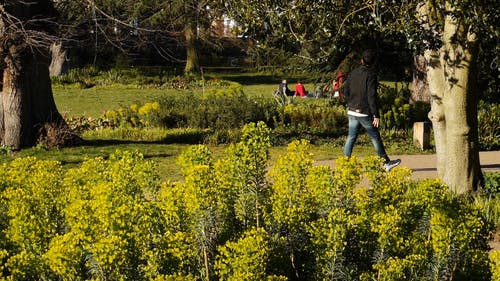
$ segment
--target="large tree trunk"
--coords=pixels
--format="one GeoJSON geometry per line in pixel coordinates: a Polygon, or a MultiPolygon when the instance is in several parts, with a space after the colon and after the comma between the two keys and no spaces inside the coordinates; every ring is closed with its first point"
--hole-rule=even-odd
{"type": "Polygon", "coordinates": [[[64,64],[66,61],[66,50],[63,49],[62,42],[57,42],[59,43],[53,43],[50,48],[51,55],[52,57],[51,62],[49,68],[50,77],[59,76],[63,73],[64,64]]]}
{"type": "Polygon", "coordinates": [[[6,68],[4,72],[1,113],[4,123],[4,134],[0,137],[2,141],[2,145],[8,146],[16,150],[25,147],[34,146],[39,140],[49,141],[51,145],[59,146],[66,145],[78,139],[77,137],[73,135],[60,114],[57,109],[53,98],[48,68],[49,68],[49,59],[48,54],[22,52],[6,59],[6,68]],[[47,136],[52,139],[47,140],[47,136]]]}
{"type": "Polygon", "coordinates": [[[186,42],[186,62],[184,72],[186,74],[194,73],[199,71],[199,60],[197,48],[197,41],[196,30],[193,24],[189,24],[184,31],[184,34],[186,42]]]}
{"type": "Polygon", "coordinates": [[[445,82],[441,62],[440,52],[429,50],[425,52],[425,57],[427,61],[427,77],[431,99],[431,110],[428,116],[433,125],[434,136],[436,149],[437,169],[437,174],[439,178],[443,178],[446,170],[446,150],[447,144],[446,131],[445,108],[443,103],[445,82]]]}
{"type": "Polygon", "coordinates": [[[432,102],[429,117],[433,123],[436,143],[438,175],[456,193],[464,194],[476,190],[482,178],[479,159],[477,123],[477,106],[478,96],[472,92],[473,87],[469,84],[469,79],[473,73],[471,63],[475,58],[475,50],[476,42],[474,34],[450,16],[447,16],[444,21],[444,30],[442,40],[442,47],[436,51],[427,51],[425,55],[427,60],[428,79],[432,102]]]}
{"type": "Polygon", "coordinates": [[[430,103],[430,99],[429,86],[427,79],[427,75],[426,60],[425,56],[420,55],[414,58],[413,69],[412,87],[410,99],[410,103],[419,102],[417,101],[428,103],[430,103]]]}
{"type": "Polygon", "coordinates": [[[54,102],[49,74],[49,65],[50,59],[48,47],[50,37],[44,32],[50,32],[46,22],[42,23],[32,19],[41,19],[52,16],[52,1],[46,0],[28,2],[19,1],[16,5],[10,7],[11,16],[8,18],[4,13],[0,19],[0,35],[3,39],[0,46],[0,52],[3,63],[3,86],[0,109],[0,134],[0,140],[2,145],[8,146],[15,150],[35,145],[38,140],[49,146],[63,146],[80,139],[71,132],[58,111],[54,102]],[[33,43],[38,40],[48,40],[43,43],[33,43]],[[11,31],[17,28],[23,32],[11,31]],[[14,16],[17,21],[11,21],[14,16]],[[22,25],[17,26],[21,21],[22,25]],[[9,29],[4,28],[9,25],[9,29]]]}
{"type": "Polygon", "coordinates": [[[30,137],[28,135],[29,130],[24,130],[32,125],[27,122],[22,122],[23,108],[25,112],[26,110],[23,104],[22,96],[26,96],[26,91],[21,81],[21,72],[25,70],[13,66],[17,64],[14,60],[9,58],[6,62],[7,67],[4,71],[3,76],[2,107],[3,111],[2,114],[3,120],[4,134],[2,137],[2,146],[8,146],[15,150],[20,149],[22,146],[23,139],[26,140],[30,137]]]}

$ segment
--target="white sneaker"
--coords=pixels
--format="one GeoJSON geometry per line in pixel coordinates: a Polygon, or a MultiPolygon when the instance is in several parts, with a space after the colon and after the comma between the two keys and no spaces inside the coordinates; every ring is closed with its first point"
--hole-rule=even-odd
{"type": "Polygon", "coordinates": [[[392,169],[397,166],[401,163],[401,160],[399,159],[395,159],[397,160],[391,160],[384,164],[384,170],[385,168],[386,172],[388,172],[392,169]]]}

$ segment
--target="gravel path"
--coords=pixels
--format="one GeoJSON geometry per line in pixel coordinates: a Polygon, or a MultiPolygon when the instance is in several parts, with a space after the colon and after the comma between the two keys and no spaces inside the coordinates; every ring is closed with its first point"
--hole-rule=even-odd
{"type": "MultiPolygon", "coordinates": [[[[431,154],[429,155],[390,155],[391,159],[395,159],[400,158],[402,161],[401,165],[409,168],[413,171],[412,175],[414,179],[435,178],[437,177],[436,162],[436,154],[431,154]]],[[[500,151],[489,151],[487,152],[480,152],[480,159],[482,170],[486,172],[500,172],[500,151]]],[[[321,160],[316,162],[317,165],[324,165],[333,166],[335,165],[334,160],[321,160]]]]}

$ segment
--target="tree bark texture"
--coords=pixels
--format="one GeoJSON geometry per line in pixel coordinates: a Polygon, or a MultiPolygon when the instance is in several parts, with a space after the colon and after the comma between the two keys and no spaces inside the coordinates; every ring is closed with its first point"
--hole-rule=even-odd
{"type": "Polygon", "coordinates": [[[23,109],[26,110],[22,103],[22,97],[26,91],[20,83],[21,80],[19,71],[11,69],[12,61],[5,62],[8,68],[4,70],[3,77],[2,106],[2,114],[4,133],[2,137],[2,146],[8,146],[16,150],[21,148],[23,140],[28,138],[27,133],[29,132],[24,130],[23,126],[30,126],[27,121],[23,123],[22,121],[23,109]]]}
{"type": "Polygon", "coordinates": [[[52,56],[51,62],[49,68],[50,77],[60,76],[63,72],[64,64],[66,61],[66,50],[63,50],[63,47],[61,42],[56,42],[58,43],[53,43],[50,48],[50,52],[52,56]]]}
{"type": "Polygon", "coordinates": [[[434,136],[436,149],[437,169],[437,174],[439,178],[443,178],[446,170],[446,131],[445,108],[443,103],[444,95],[444,88],[445,84],[441,62],[440,52],[429,50],[425,52],[425,57],[427,61],[427,77],[431,99],[431,110],[428,116],[433,125],[434,136]]]}
{"type": "Polygon", "coordinates": [[[456,19],[446,15],[444,22],[444,29],[442,39],[442,47],[436,51],[427,51],[425,55],[427,62],[427,73],[432,102],[429,117],[433,123],[436,145],[438,176],[456,193],[465,194],[476,190],[482,178],[479,159],[477,123],[477,106],[478,96],[470,85],[470,80],[475,68],[471,65],[474,61],[476,54],[476,38],[467,28],[456,19]]]}
{"type": "Polygon", "coordinates": [[[429,85],[427,79],[427,75],[426,60],[425,56],[421,55],[414,58],[413,69],[412,87],[410,99],[410,103],[418,102],[418,101],[430,104],[430,100],[429,85]]]}
{"type": "Polygon", "coordinates": [[[184,29],[184,34],[186,42],[186,62],[184,72],[186,74],[194,73],[199,71],[199,61],[197,49],[197,41],[196,30],[193,24],[188,24],[185,30],[184,29]]]}
{"type": "Polygon", "coordinates": [[[53,124],[53,126],[62,129],[67,129],[64,120],[58,111],[53,98],[48,68],[48,54],[22,52],[6,59],[6,69],[4,69],[4,73],[2,97],[2,115],[5,129],[2,138],[2,144],[13,148],[18,149],[35,145],[43,127],[47,124],[53,124]]]}
{"type": "Polygon", "coordinates": [[[0,35],[3,39],[0,51],[3,67],[3,86],[0,109],[1,130],[0,139],[2,145],[8,146],[15,150],[35,145],[40,138],[47,135],[47,127],[51,128],[53,139],[58,139],[59,145],[65,145],[64,141],[73,141],[80,139],[71,133],[66,123],[58,111],[53,97],[49,72],[50,55],[48,49],[50,36],[44,32],[48,32],[46,24],[29,24],[32,18],[50,17],[52,2],[47,0],[41,0],[28,3],[21,1],[11,7],[11,14],[11,19],[4,17],[0,18],[0,35]],[[44,37],[48,42],[34,43],[44,37]],[[16,28],[25,32],[11,32],[16,28]],[[31,40],[30,36],[36,36],[37,40],[31,40]],[[14,27],[12,17],[19,21],[14,21],[14,27]]]}

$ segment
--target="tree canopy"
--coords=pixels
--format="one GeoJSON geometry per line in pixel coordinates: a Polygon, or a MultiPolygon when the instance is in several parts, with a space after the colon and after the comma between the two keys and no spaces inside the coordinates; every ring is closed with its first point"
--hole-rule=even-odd
{"type": "MultiPolygon", "coordinates": [[[[328,60],[338,55],[343,55],[350,50],[376,46],[385,40],[403,44],[411,51],[415,53],[421,53],[424,49],[437,48],[440,44],[440,35],[442,31],[442,23],[436,23],[426,30],[420,19],[416,17],[417,9],[426,1],[414,0],[393,1],[389,0],[366,1],[332,0],[316,1],[306,0],[284,1],[260,0],[240,1],[231,0],[224,3],[230,17],[236,20],[243,34],[260,41],[262,45],[279,43],[289,47],[294,47],[299,50],[306,50],[311,60],[316,61],[328,60]]],[[[434,4],[433,17],[443,17],[445,2],[454,6],[453,16],[458,18],[472,28],[485,39],[490,42],[499,38],[498,15],[495,11],[495,1],[430,1],[434,4]]]]}
{"type": "Polygon", "coordinates": [[[136,50],[152,49],[157,53],[167,62],[184,63],[186,73],[196,71],[199,66],[198,53],[202,44],[213,43],[210,34],[210,28],[212,21],[220,16],[220,12],[217,1],[212,0],[198,1],[171,1],[149,0],[133,1],[127,0],[123,1],[111,0],[86,0],[81,2],[68,0],[58,2],[58,6],[63,14],[63,18],[69,22],[73,22],[74,30],[82,31],[87,34],[92,34],[91,39],[98,49],[97,44],[108,45],[130,54],[136,50]]]}

